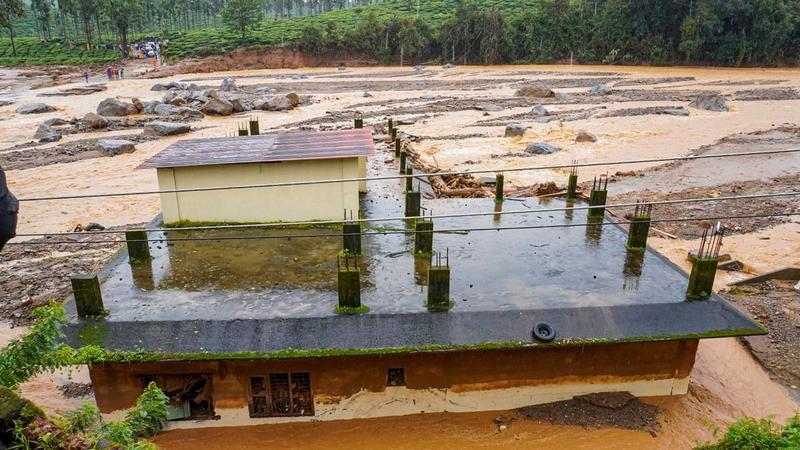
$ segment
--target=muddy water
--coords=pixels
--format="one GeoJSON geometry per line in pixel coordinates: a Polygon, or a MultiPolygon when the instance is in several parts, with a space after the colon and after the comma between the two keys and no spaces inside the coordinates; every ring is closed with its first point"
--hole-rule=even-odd
{"type": "MultiPolygon", "coordinates": [[[[785,418],[798,408],[734,339],[701,342],[690,394],[678,399],[652,399],[664,408],[662,433],[655,437],[637,431],[593,430],[516,421],[509,430],[497,434],[492,423],[496,413],[442,414],[332,423],[291,424],[240,429],[233,428],[167,432],[155,440],[166,449],[296,447],[298,443],[311,448],[491,448],[682,449],[711,438],[710,425],[721,425],[742,416],[785,418]]],[[[761,130],[788,122],[800,123],[800,100],[780,101],[734,101],[731,113],[714,113],[691,109],[691,117],[657,116],[594,118],[570,122],[541,124],[522,122],[531,127],[522,138],[503,138],[503,127],[467,127],[479,121],[527,112],[530,108],[512,108],[490,113],[468,110],[438,113],[402,129],[424,137],[485,132],[487,137],[422,141],[418,147],[431,163],[444,169],[512,167],[597,160],[679,156],[733,133],[761,130]],[[554,155],[516,159],[491,157],[495,154],[518,152],[533,141],[545,141],[565,149],[554,155]],[[573,142],[578,130],[589,130],[601,139],[595,144],[573,142]],[[462,165],[468,158],[479,163],[462,165]]],[[[254,112],[266,130],[276,130],[287,124],[325,116],[327,111],[342,110],[365,101],[357,84],[360,79],[392,83],[394,90],[376,90],[369,101],[386,102],[435,95],[488,99],[510,95],[516,87],[501,83],[478,90],[470,89],[460,80],[585,77],[589,71],[612,71],[631,78],[694,76],[696,81],[619,88],[652,90],[677,89],[715,90],[726,94],[758,86],[705,86],[705,82],[767,80],[779,87],[800,87],[800,69],[742,69],[534,66],[508,67],[461,67],[447,71],[436,68],[425,78],[453,81],[446,93],[403,90],[403,80],[417,78],[409,68],[407,77],[397,75],[399,68],[354,69],[347,72],[355,86],[350,91],[316,95],[318,102],[289,113],[254,112]]],[[[157,187],[155,173],[136,169],[137,165],[183,136],[139,144],[137,153],[13,171],[8,174],[12,190],[20,197],[153,189],[157,187]]],[[[162,94],[149,91],[153,83],[192,78],[185,75],[159,80],[127,80],[111,82],[107,92],[75,97],[39,97],[23,83],[3,83],[2,95],[19,103],[0,108],[0,150],[30,140],[38,124],[51,117],[79,117],[93,110],[103,98],[155,100],[162,94]],[[20,103],[43,101],[57,107],[57,112],[23,117],[12,112],[20,103]]],[[[93,220],[108,226],[149,221],[160,209],[157,196],[22,203],[19,232],[63,231],[93,220]]],[[[754,270],[797,263],[797,224],[787,224],[756,234],[732,238],[725,244],[739,252],[757,253],[766,247],[772,250],[749,258],[754,270]]],[[[290,75],[307,73],[310,92],[315,83],[342,80],[326,69],[248,71],[205,74],[203,84],[216,84],[225,76],[239,77],[239,85],[278,83],[290,75]]],[[[42,403],[50,411],[77,406],[81,400],[65,400],[54,387],[68,380],[66,373],[38,377],[22,387],[24,394],[42,403]]],[[[222,136],[234,129],[242,117],[206,118],[193,124],[192,138],[222,136]]],[[[695,243],[654,239],[652,244],[684,267],[685,251],[695,243]]],[[[520,172],[506,175],[506,181],[519,184],[551,180],[564,181],[559,172],[520,172]]],[[[685,102],[648,101],[605,104],[609,109],[684,104],[685,102]]],[[[606,168],[580,170],[582,178],[605,172],[606,168]]],[[[641,165],[611,168],[611,172],[648,167],[641,165]]],[[[581,105],[549,105],[554,110],[577,108],[581,105]]],[[[18,331],[0,327],[0,339],[18,331]]],[[[688,180],[675,179],[676,190],[684,189],[688,180]]],[[[555,89],[566,94],[581,89],[555,89]]],[[[85,371],[73,376],[85,378],[85,371]]]]}

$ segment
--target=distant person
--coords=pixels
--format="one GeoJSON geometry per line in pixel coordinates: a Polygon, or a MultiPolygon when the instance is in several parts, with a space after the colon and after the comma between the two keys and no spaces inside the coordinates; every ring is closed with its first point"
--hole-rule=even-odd
{"type": "Polygon", "coordinates": [[[155,57],[153,57],[151,63],[152,61],[152,65],[154,69],[157,67],[157,61],[155,57]]]}
{"type": "Polygon", "coordinates": [[[85,81],[85,83],[89,84],[89,74],[88,70],[84,69],[83,72],[83,77],[85,81]]]}
{"type": "Polygon", "coordinates": [[[112,79],[112,70],[110,66],[109,65],[106,69],[106,74],[109,81],[112,79]]]}
{"type": "Polygon", "coordinates": [[[6,180],[6,176],[4,170],[0,166],[0,252],[8,241],[16,235],[16,230],[19,207],[19,203],[16,197],[9,191],[6,180]]]}
{"type": "Polygon", "coordinates": [[[124,79],[124,67],[120,67],[119,70],[119,75],[120,79],[124,79]]]}

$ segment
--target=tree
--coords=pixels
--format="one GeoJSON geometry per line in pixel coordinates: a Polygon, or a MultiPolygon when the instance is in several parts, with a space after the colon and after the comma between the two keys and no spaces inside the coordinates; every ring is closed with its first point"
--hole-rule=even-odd
{"type": "Polygon", "coordinates": [[[31,0],[31,9],[34,15],[39,32],[42,39],[46,40],[50,40],[50,15],[52,7],[53,7],[52,0],[31,0]]]}
{"type": "Polygon", "coordinates": [[[104,10],[115,29],[117,37],[117,41],[123,58],[128,58],[128,36],[130,25],[143,14],[143,8],[139,0],[105,0],[104,6],[104,10]]]}
{"type": "Polygon", "coordinates": [[[8,29],[12,46],[12,54],[16,57],[16,50],[14,38],[14,30],[12,20],[24,16],[24,4],[19,0],[0,0],[0,27],[8,29]]]}
{"type": "Polygon", "coordinates": [[[227,0],[222,11],[222,17],[224,25],[237,30],[241,33],[242,40],[246,37],[246,33],[248,29],[257,24],[263,19],[264,13],[261,4],[261,0],[227,0]]]}

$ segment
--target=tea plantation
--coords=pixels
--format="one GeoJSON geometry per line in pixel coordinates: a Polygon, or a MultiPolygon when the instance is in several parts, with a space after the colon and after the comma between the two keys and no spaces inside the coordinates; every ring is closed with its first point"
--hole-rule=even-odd
{"type": "Polygon", "coordinates": [[[110,50],[98,49],[86,50],[80,47],[69,47],[56,42],[40,42],[38,38],[32,37],[20,37],[15,39],[16,51],[16,56],[13,55],[11,43],[7,38],[0,39],[0,66],[39,65],[79,65],[100,64],[114,61],[119,58],[119,54],[110,50]]]}

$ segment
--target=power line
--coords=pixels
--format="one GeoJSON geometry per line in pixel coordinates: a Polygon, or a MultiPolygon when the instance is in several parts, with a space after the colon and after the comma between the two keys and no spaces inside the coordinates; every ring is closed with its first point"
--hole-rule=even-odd
{"type": "MultiPolygon", "coordinates": [[[[633,221],[616,221],[610,222],[604,221],[596,223],[557,224],[547,225],[527,225],[504,227],[484,227],[474,228],[436,229],[431,231],[401,230],[371,231],[359,233],[353,233],[290,235],[233,236],[215,237],[197,237],[175,238],[143,239],[126,241],[122,240],[72,241],[20,242],[10,242],[5,245],[48,245],[71,244],[111,244],[131,242],[151,242],[206,241],[255,240],[288,239],[301,238],[341,238],[345,236],[363,236],[397,234],[435,233],[441,234],[458,233],[467,233],[475,231],[501,231],[535,229],[565,228],[616,225],[627,225],[633,221]]],[[[751,215],[740,215],[705,217],[696,217],[665,219],[651,219],[651,223],[703,221],[758,218],[766,218],[796,216],[800,216],[800,212],[792,212],[790,213],[779,213],[764,215],[757,214],[751,215]]]]}
{"type": "MultiPolygon", "coordinates": [[[[344,222],[359,223],[396,221],[422,219],[437,219],[530,214],[553,212],[631,207],[639,205],[661,205],[753,199],[795,196],[800,195],[800,191],[787,191],[789,192],[754,194],[708,198],[709,197],[653,201],[644,201],[594,206],[579,206],[491,212],[457,213],[423,216],[403,216],[368,218],[363,218],[348,220],[304,221],[290,222],[276,222],[228,225],[220,225],[189,227],[175,227],[147,229],[148,232],[191,231],[235,229],[260,228],[285,228],[295,226],[317,225],[322,226],[340,224],[344,222]]],[[[16,237],[53,236],[100,234],[123,234],[127,230],[100,230],[96,231],[82,231],[43,233],[25,233],[17,234],[16,237]]]]}
{"type": "Polygon", "coordinates": [[[800,148],[792,149],[745,152],[737,153],[724,153],[712,155],[694,155],[681,157],[653,158],[630,160],[603,161],[587,163],[538,166],[531,166],[512,168],[501,168],[427,173],[387,175],[367,177],[359,177],[336,179],[314,180],[244,185],[238,186],[222,186],[165,190],[132,191],[126,192],[56,196],[33,197],[17,199],[21,202],[45,201],[144,195],[167,194],[175,194],[197,192],[247,189],[297,186],[306,185],[340,183],[367,181],[380,181],[411,178],[421,178],[435,176],[466,175],[560,169],[578,167],[590,167],[663,162],[686,161],[702,159],[783,154],[800,152],[800,148]]]}

